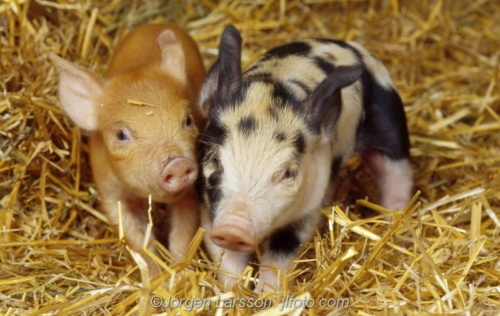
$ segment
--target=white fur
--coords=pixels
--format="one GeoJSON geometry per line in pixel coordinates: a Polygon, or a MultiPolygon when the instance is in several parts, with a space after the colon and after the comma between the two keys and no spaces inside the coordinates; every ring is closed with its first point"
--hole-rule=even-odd
{"type": "Polygon", "coordinates": [[[387,89],[394,89],[394,86],[387,68],[383,65],[381,61],[372,54],[365,48],[358,43],[354,42],[348,42],[348,44],[358,50],[362,54],[364,63],[366,67],[373,76],[377,83],[383,87],[387,89]]]}
{"type": "Polygon", "coordinates": [[[342,90],[341,95],[343,104],[340,116],[335,126],[333,138],[331,144],[334,157],[350,157],[354,151],[356,140],[356,128],[360,119],[363,114],[362,98],[360,93],[358,92],[361,86],[360,80],[342,90]]]}
{"type": "Polygon", "coordinates": [[[354,52],[349,49],[341,47],[334,43],[330,43],[318,42],[312,40],[308,40],[304,42],[306,42],[313,47],[312,55],[321,57],[326,60],[331,62],[337,66],[347,66],[359,64],[357,57],[354,52]],[[333,60],[327,56],[334,55],[335,59],[333,60]]]}

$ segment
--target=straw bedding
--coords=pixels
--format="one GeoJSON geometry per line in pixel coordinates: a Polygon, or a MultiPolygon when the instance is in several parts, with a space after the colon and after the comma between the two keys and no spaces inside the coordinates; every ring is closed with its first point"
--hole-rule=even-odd
{"type": "MultiPolygon", "coordinates": [[[[410,315],[441,314],[474,315],[497,315],[500,311],[500,88],[499,84],[500,4],[495,0],[435,0],[287,1],[283,0],[185,1],[70,1],[66,0],[48,1],[11,0],[0,3],[0,88],[0,315],[149,315],[154,313],[168,315],[410,315]],[[259,294],[261,299],[222,309],[215,304],[260,297],[244,287],[225,290],[214,278],[218,263],[211,262],[199,246],[203,232],[196,237],[186,259],[180,263],[172,262],[167,253],[156,261],[166,270],[160,278],[150,281],[140,257],[129,252],[98,211],[98,196],[89,171],[88,148],[85,139],[58,107],[56,70],[46,54],[50,51],[99,72],[103,69],[116,42],[136,24],[174,22],[188,29],[199,45],[207,68],[216,59],[219,39],[224,26],[232,23],[241,31],[244,42],[243,66],[247,65],[265,50],[279,43],[305,37],[326,37],[360,42],[386,64],[404,101],[410,131],[416,196],[404,211],[394,213],[395,222],[388,228],[379,219],[385,211],[376,205],[376,190],[372,176],[359,157],[352,158],[342,172],[342,185],[333,206],[323,210],[327,219],[312,242],[302,246],[304,253],[298,260],[298,269],[286,274],[287,285],[270,292],[259,294]],[[153,308],[150,299],[156,295],[165,300],[194,298],[211,299],[212,305],[188,310],[186,300],[183,307],[153,308]],[[319,303],[320,299],[348,300],[347,304],[331,307],[281,306],[282,300],[293,297],[319,303]],[[270,303],[264,308],[255,307],[260,302],[270,303]]],[[[244,275],[251,276],[251,267],[244,275]]]]}

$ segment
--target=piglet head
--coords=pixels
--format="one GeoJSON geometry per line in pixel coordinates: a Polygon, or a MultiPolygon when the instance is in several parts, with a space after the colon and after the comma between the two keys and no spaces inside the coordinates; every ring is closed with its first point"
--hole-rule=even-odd
{"type": "Polygon", "coordinates": [[[155,200],[169,203],[177,200],[194,182],[197,177],[198,169],[195,163],[195,140],[198,134],[197,122],[200,116],[193,106],[196,96],[187,86],[185,63],[182,45],[171,30],[166,30],[157,37],[157,44],[161,57],[157,63],[149,63],[124,69],[109,78],[103,79],[89,71],[68,62],[54,54],[49,55],[57,65],[60,71],[59,97],[63,109],[79,127],[93,134],[96,140],[93,144],[91,150],[96,150],[102,156],[99,161],[92,161],[94,172],[110,168],[123,185],[134,192],[144,196],[151,194],[155,200]]]}

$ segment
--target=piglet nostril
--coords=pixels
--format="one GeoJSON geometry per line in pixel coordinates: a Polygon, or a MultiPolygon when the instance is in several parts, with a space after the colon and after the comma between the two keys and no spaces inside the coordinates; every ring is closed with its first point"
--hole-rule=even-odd
{"type": "Polygon", "coordinates": [[[172,175],[167,175],[164,179],[164,180],[167,184],[168,185],[170,184],[171,186],[171,182],[173,177],[172,175]]]}

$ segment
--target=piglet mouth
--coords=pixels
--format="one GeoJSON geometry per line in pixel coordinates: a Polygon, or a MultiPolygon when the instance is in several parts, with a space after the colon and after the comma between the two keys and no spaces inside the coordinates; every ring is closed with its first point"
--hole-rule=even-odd
{"type": "Polygon", "coordinates": [[[185,189],[193,185],[198,175],[198,168],[196,164],[191,160],[187,158],[183,157],[176,157],[169,160],[165,165],[162,170],[160,174],[159,185],[162,190],[166,192],[171,194],[175,194],[180,192],[185,189]]]}
{"type": "Polygon", "coordinates": [[[228,215],[220,219],[218,222],[210,232],[209,236],[214,243],[220,247],[234,251],[247,253],[255,251],[257,244],[255,236],[252,232],[251,223],[248,219],[235,215],[228,215]]]}

